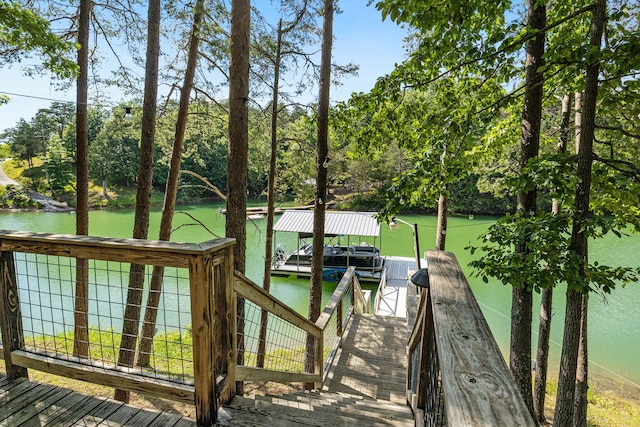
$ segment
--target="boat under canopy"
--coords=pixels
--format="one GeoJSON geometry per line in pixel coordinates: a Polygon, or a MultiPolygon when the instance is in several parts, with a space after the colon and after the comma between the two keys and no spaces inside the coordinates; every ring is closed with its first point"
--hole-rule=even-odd
{"type": "MultiPolygon", "coordinates": [[[[380,255],[380,251],[376,244],[380,236],[380,225],[372,212],[355,212],[327,211],[325,215],[325,242],[323,251],[323,278],[327,281],[338,281],[348,266],[355,266],[357,275],[364,281],[379,282],[383,271],[385,258],[380,255]]],[[[274,259],[272,263],[272,275],[283,276],[295,275],[309,278],[311,271],[314,211],[285,210],[274,227],[274,259]],[[283,245],[278,243],[278,233],[297,233],[297,249],[289,252],[283,245]]]]}

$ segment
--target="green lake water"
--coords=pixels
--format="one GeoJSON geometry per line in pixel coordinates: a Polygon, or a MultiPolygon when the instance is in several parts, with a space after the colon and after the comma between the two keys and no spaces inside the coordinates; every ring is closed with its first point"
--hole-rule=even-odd
{"type": "MultiPolygon", "coordinates": [[[[640,389],[640,285],[632,284],[624,288],[619,288],[605,298],[595,294],[590,299],[589,352],[591,373],[594,378],[605,377],[640,389]]],[[[455,253],[466,274],[474,293],[503,352],[508,355],[511,297],[509,288],[491,280],[488,284],[472,276],[468,263],[473,259],[465,247],[476,242],[478,237],[496,218],[477,216],[473,219],[462,217],[450,217],[447,238],[447,250],[455,253]]],[[[214,235],[200,226],[186,214],[177,213],[174,220],[175,231],[172,237],[173,241],[200,242],[224,235],[225,217],[219,212],[220,204],[181,206],[180,211],[187,213],[203,223],[214,235]]],[[[69,213],[18,212],[0,212],[0,229],[73,234],[75,227],[75,214],[69,213]]],[[[610,236],[590,243],[590,256],[602,264],[640,267],[640,235],[620,238],[610,236]]],[[[133,229],[133,210],[111,210],[90,212],[90,235],[110,237],[130,237],[133,229]]],[[[264,251],[264,233],[266,219],[247,221],[247,276],[258,283],[262,283],[264,251]]],[[[273,277],[271,290],[274,295],[305,315],[308,306],[308,280],[273,277]]],[[[392,231],[383,224],[380,244],[382,255],[391,255],[413,257],[412,228],[401,224],[400,228],[392,231]]],[[[557,363],[561,343],[564,312],[564,290],[560,287],[555,291],[552,342],[552,363],[557,363]]],[[[434,247],[436,217],[407,215],[401,217],[405,222],[418,224],[421,253],[434,247]]],[[[150,237],[157,236],[161,211],[153,210],[151,218],[150,237]]],[[[286,245],[288,249],[294,249],[297,240],[292,236],[287,240],[279,236],[277,241],[286,245]]],[[[322,292],[326,302],[336,285],[327,283],[322,292]]],[[[535,296],[535,314],[539,305],[539,296],[535,296]]],[[[537,332],[537,321],[533,329],[537,332]]]]}

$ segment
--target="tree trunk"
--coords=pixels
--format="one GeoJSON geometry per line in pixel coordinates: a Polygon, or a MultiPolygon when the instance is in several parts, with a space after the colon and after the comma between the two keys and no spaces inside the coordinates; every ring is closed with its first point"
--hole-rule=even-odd
{"type": "MultiPolygon", "coordinates": [[[[588,261],[588,245],[586,228],[589,218],[589,209],[594,135],[598,88],[598,77],[600,64],[596,54],[593,61],[587,64],[584,93],[582,103],[582,119],[578,152],[578,163],[577,167],[578,181],[574,209],[574,217],[570,247],[570,254],[581,260],[578,272],[582,280],[575,283],[568,283],[565,323],[554,423],[557,427],[571,426],[574,421],[575,384],[580,336],[583,293],[588,291],[585,272],[588,261]]],[[[590,43],[594,51],[599,51],[604,28],[606,23],[606,0],[595,0],[593,4],[590,43]]]]}
{"type": "MultiPolygon", "coordinates": [[[[581,327],[576,376],[576,383],[574,407],[574,427],[579,426],[586,426],[586,419],[588,380],[588,360],[587,335],[588,295],[583,296],[581,315],[581,327]]],[[[576,128],[582,125],[581,102],[582,98],[580,92],[576,96],[576,112],[575,116],[576,128]]],[[[576,136],[575,141],[577,154],[579,152],[580,140],[580,132],[576,130],[576,136]]]]}
{"type": "MultiPolygon", "coordinates": [[[[538,35],[527,42],[526,47],[525,82],[525,92],[522,119],[522,128],[520,170],[522,172],[530,160],[538,156],[542,113],[543,83],[543,75],[539,70],[544,64],[545,33],[541,31],[538,35]]],[[[532,303],[531,284],[527,284],[523,287],[514,287],[512,293],[510,364],[510,368],[516,384],[532,416],[534,415],[532,388],[531,359],[532,303]]],[[[536,215],[537,209],[537,188],[530,191],[520,190],[518,194],[518,210],[521,217],[528,217],[536,215]]],[[[546,6],[535,0],[529,0],[528,19],[528,26],[533,30],[542,30],[546,24],[546,6]]],[[[528,236],[515,247],[517,252],[524,255],[528,253],[528,236]]]]}
{"type": "MultiPolygon", "coordinates": [[[[160,18],[160,0],[150,0],[148,8],[148,36],[146,57],[145,88],[143,106],[140,157],[133,234],[134,239],[146,239],[148,235],[150,204],[150,199],[152,184],[154,142],[155,136],[159,52],[160,18]]],[[[133,365],[138,336],[141,310],[142,295],[145,275],[145,265],[131,264],[129,275],[129,283],[122,332],[122,338],[118,358],[118,365],[129,367],[133,365]]],[[[114,398],[128,403],[130,392],[116,389],[114,398]]]]}
{"type": "MultiPolygon", "coordinates": [[[[540,424],[546,424],[545,411],[545,402],[548,368],[549,346],[551,328],[553,288],[542,289],[541,300],[538,341],[534,387],[534,401],[535,419],[540,424]]],[[[562,104],[562,119],[560,136],[557,147],[557,152],[562,153],[566,152],[570,127],[571,101],[572,97],[569,93],[563,97],[562,104]]],[[[560,207],[558,199],[553,199],[552,204],[552,213],[556,215],[560,213],[560,207]]]]}
{"type": "Polygon", "coordinates": [[[449,199],[442,193],[439,198],[438,205],[437,225],[436,242],[435,249],[443,251],[445,250],[446,242],[446,238],[448,215],[448,207],[449,199]]]}
{"type": "MultiPolygon", "coordinates": [[[[270,291],[270,282],[273,251],[273,236],[275,205],[275,187],[277,160],[278,137],[277,133],[278,123],[279,85],[282,45],[283,25],[282,18],[280,18],[278,25],[276,47],[276,54],[274,62],[274,75],[271,111],[271,148],[269,167],[267,197],[267,219],[265,245],[265,257],[263,281],[263,289],[268,292],[270,291]]],[[[258,343],[257,367],[264,367],[264,363],[266,348],[266,337],[268,317],[268,312],[262,309],[261,320],[261,325],[258,343]]]]}
{"type": "MultiPolygon", "coordinates": [[[[237,239],[234,248],[234,268],[241,272],[245,272],[246,252],[246,219],[248,160],[248,109],[250,30],[250,0],[232,0],[230,60],[229,112],[228,176],[227,193],[226,236],[237,239]]],[[[244,342],[242,338],[244,331],[244,299],[238,298],[237,304],[238,324],[237,361],[238,365],[244,365],[244,342]]],[[[236,383],[236,393],[241,396],[244,390],[242,381],[236,383]]]]}
{"type": "MultiPolygon", "coordinates": [[[[198,0],[195,5],[193,26],[190,40],[187,64],[183,86],[180,97],[178,115],[176,124],[173,148],[169,172],[167,180],[159,233],[159,240],[167,241],[171,238],[172,222],[176,203],[181,159],[189,108],[190,95],[193,84],[198,59],[199,39],[199,32],[204,14],[204,0],[198,0]]],[[[137,356],[137,366],[149,366],[154,334],[155,334],[158,307],[162,291],[164,268],[160,266],[154,266],[151,279],[137,356]]]]}
{"type": "Polygon", "coordinates": [[[587,336],[588,328],[588,306],[589,294],[582,295],[582,302],[580,324],[580,338],[578,352],[574,408],[574,427],[587,427],[587,411],[588,371],[588,340],[587,336]]]}
{"type": "MultiPolygon", "coordinates": [[[[328,127],[331,73],[331,62],[333,31],[333,20],[334,4],[333,0],[324,0],[323,28],[318,113],[317,147],[316,170],[316,191],[314,205],[313,245],[310,288],[309,320],[315,322],[320,315],[322,291],[322,278],[324,247],[324,226],[327,196],[327,169],[329,160],[328,153],[328,127]]],[[[312,372],[315,365],[315,355],[314,348],[318,344],[313,336],[309,335],[307,339],[306,372],[312,372]]],[[[305,383],[304,387],[308,390],[314,387],[314,383],[305,383]]]]}
{"type": "MultiPolygon", "coordinates": [[[[78,58],[79,74],[77,80],[76,122],[76,137],[77,141],[76,164],[76,235],[88,235],[89,220],[88,215],[88,97],[88,62],[90,21],[91,11],[93,4],[91,0],[81,0],[80,5],[80,10],[78,28],[78,41],[80,45],[78,52],[78,58]]],[[[89,352],[88,333],[88,301],[89,297],[88,286],[88,260],[76,258],[76,275],[74,307],[74,341],[73,356],[86,358],[89,352]]]]}

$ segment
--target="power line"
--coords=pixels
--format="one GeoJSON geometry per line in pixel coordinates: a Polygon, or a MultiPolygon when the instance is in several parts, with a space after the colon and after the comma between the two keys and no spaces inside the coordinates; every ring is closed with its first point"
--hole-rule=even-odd
{"type": "MultiPolygon", "coordinates": [[[[589,358],[589,362],[605,371],[606,371],[624,381],[640,389],[640,385],[618,373],[594,361],[593,359],[589,358]]],[[[481,305],[506,319],[510,321],[510,317],[506,315],[498,310],[478,300],[479,305],[481,305]]],[[[550,342],[560,348],[563,346],[558,342],[550,338],[550,342]]],[[[539,334],[535,331],[533,331],[534,334],[539,334]]]]}
{"type": "MultiPolygon", "coordinates": [[[[3,94],[11,96],[27,98],[55,102],[77,105],[77,101],[73,100],[66,100],[32,95],[16,93],[0,90],[0,94],[3,94]]],[[[85,105],[92,106],[101,106],[116,107],[121,104],[115,104],[107,102],[103,102],[99,103],[95,102],[89,102],[85,105]]]]}
{"type": "Polygon", "coordinates": [[[43,97],[39,96],[23,94],[15,93],[4,91],[0,91],[1,94],[3,94],[11,96],[15,96],[34,99],[43,100],[54,102],[66,103],[71,104],[76,104],[76,101],[63,100],[59,99],[43,97]]]}

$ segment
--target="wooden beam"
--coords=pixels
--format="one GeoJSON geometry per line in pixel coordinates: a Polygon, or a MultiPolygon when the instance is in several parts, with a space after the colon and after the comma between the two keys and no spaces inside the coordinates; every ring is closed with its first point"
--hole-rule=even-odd
{"type": "Polygon", "coordinates": [[[194,404],[194,387],[136,374],[133,369],[118,367],[113,370],[100,367],[95,364],[82,364],[71,361],[28,352],[21,350],[15,350],[11,355],[14,364],[27,368],[30,368],[64,377],[131,391],[145,395],[161,397],[189,404],[194,404]]]}
{"type": "Polygon", "coordinates": [[[442,251],[427,251],[427,259],[434,320],[447,420],[449,425],[462,426],[488,426],[503,425],[534,426],[535,424],[511,376],[504,359],[454,254],[442,251]]]}
{"type": "Polygon", "coordinates": [[[266,369],[243,366],[236,366],[236,377],[238,381],[267,381],[280,383],[299,382],[311,382],[318,383],[322,381],[322,376],[308,373],[299,373],[276,371],[266,369]]]}
{"type": "Polygon", "coordinates": [[[274,297],[252,282],[241,273],[236,271],[235,274],[235,291],[242,297],[299,328],[318,338],[321,334],[321,328],[301,315],[291,308],[274,297]]]}
{"type": "Polygon", "coordinates": [[[212,261],[211,257],[193,256],[189,258],[189,270],[192,324],[196,417],[198,425],[209,426],[214,424],[217,416],[216,382],[217,374],[214,367],[220,349],[215,347],[214,337],[216,317],[213,298],[214,292],[212,261]]]}
{"type": "Polygon", "coordinates": [[[10,251],[78,258],[102,260],[172,267],[188,267],[186,259],[188,255],[202,255],[222,250],[234,244],[234,239],[222,238],[213,240],[200,244],[134,239],[123,239],[29,232],[0,230],[0,251],[10,251]]]}

